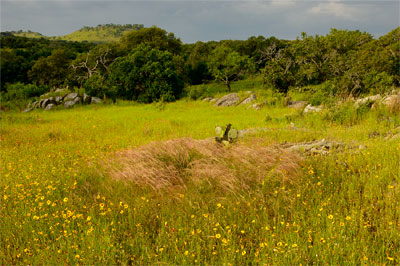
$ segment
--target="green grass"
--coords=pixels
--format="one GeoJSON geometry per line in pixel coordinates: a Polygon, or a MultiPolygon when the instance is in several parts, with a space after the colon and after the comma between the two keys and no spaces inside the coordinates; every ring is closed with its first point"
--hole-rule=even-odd
{"type": "MultiPolygon", "coordinates": [[[[315,114],[303,115],[278,103],[257,111],[244,106],[225,108],[213,107],[211,103],[182,100],[175,103],[168,103],[162,109],[157,105],[145,105],[123,102],[116,105],[103,105],[79,107],[69,110],[44,111],[38,110],[31,113],[1,113],[1,210],[0,231],[1,243],[0,256],[4,265],[17,264],[120,264],[235,265],[258,264],[291,265],[308,264],[327,265],[397,265],[400,261],[400,141],[386,141],[384,134],[400,126],[400,117],[383,109],[361,113],[315,114]],[[171,193],[162,193],[127,182],[113,180],[102,168],[103,158],[111,158],[115,151],[144,145],[149,142],[186,137],[201,139],[214,137],[214,126],[231,123],[237,128],[265,127],[269,130],[244,139],[261,138],[263,145],[274,145],[284,142],[298,142],[324,138],[354,145],[366,145],[367,149],[333,153],[326,157],[314,156],[304,158],[301,163],[301,171],[293,182],[261,182],[253,188],[253,192],[240,196],[210,191],[204,194],[194,186],[171,193]],[[307,130],[291,130],[291,124],[307,130]]],[[[279,96],[256,89],[260,100],[279,96]]],[[[235,91],[251,89],[243,83],[232,86],[235,91]]]]}

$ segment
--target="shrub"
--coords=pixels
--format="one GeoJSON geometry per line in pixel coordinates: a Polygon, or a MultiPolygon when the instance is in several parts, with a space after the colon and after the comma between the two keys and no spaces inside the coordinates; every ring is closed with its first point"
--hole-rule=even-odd
{"type": "Polygon", "coordinates": [[[202,85],[203,86],[192,86],[187,89],[188,90],[188,94],[187,95],[189,99],[195,100],[200,99],[206,96],[207,96],[208,91],[206,86],[202,85]]]}

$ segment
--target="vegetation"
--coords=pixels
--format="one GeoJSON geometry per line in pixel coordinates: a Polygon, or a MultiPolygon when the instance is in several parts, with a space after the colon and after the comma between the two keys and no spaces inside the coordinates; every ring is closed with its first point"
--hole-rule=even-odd
{"type": "MultiPolygon", "coordinates": [[[[1,227],[1,252],[2,264],[86,264],[187,264],[240,265],[253,263],[264,264],[377,264],[396,265],[400,259],[398,251],[400,221],[399,160],[400,148],[398,140],[385,140],[400,124],[400,116],[383,108],[357,114],[349,112],[346,106],[338,107],[332,115],[303,115],[283,106],[281,101],[258,111],[245,107],[223,108],[211,107],[209,103],[184,101],[166,104],[162,110],[155,105],[144,105],[120,102],[116,105],[91,106],[53,112],[35,111],[31,113],[2,113],[1,142],[1,227]],[[301,158],[295,154],[275,148],[279,143],[308,141],[322,138],[344,142],[349,146],[366,145],[367,149],[339,151],[323,157],[317,155],[301,158]],[[225,125],[228,121],[238,129],[264,127],[268,129],[244,138],[228,147],[219,147],[206,139],[213,137],[215,124],[225,125]],[[293,130],[289,123],[294,123],[300,130],[293,130]],[[254,166],[259,165],[264,170],[259,172],[254,166]],[[136,167],[126,168],[124,164],[130,166],[133,161],[136,167]],[[272,163],[280,168],[269,168],[272,163]]],[[[255,90],[261,101],[275,97],[273,91],[255,90]]],[[[233,83],[232,91],[241,86],[233,83]]]]}
{"type": "MultiPolygon", "coordinates": [[[[354,107],[353,96],[376,93],[386,94],[399,87],[400,27],[375,40],[369,33],[334,29],[325,36],[307,36],[291,41],[259,36],[243,41],[199,42],[185,45],[174,35],[156,27],[146,28],[138,27],[117,42],[100,44],[20,37],[7,33],[1,33],[1,74],[0,183],[0,256],[2,265],[68,264],[141,265],[240,265],[261,264],[284,265],[398,265],[400,261],[400,100],[390,107],[378,103],[370,109],[370,102],[354,107]],[[74,91],[104,98],[103,104],[80,106],[67,110],[20,112],[34,99],[57,95],[56,88],[68,88],[62,93],[74,91]],[[227,88],[243,101],[252,90],[262,108],[257,110],[244,105],[221,108],[200,99],[225,95],[227,88]],[[290,145],[322,139],[341,144],[337,149],[332,144],[327,153],[294,151],[290,145]],[[214,127],[230,124],[244,134],[235,142],[224,145],[215,142],[214,127]],[[318,114],[287,107],[288,103],[302,100],[324,107],[318,114]]],[[[106,26],[85,29],[89,32],[110,28],[106,26]]]]}

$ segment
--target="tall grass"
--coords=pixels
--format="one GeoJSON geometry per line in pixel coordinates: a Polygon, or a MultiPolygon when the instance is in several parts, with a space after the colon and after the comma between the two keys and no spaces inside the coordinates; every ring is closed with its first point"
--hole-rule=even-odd
{"type": "Polygon", "coordinates": [[[317,114],[301,115],[294,110],[277,105],[268,106],[258,111],[242,106],[227,108],[217,108],[208,103],[193,101],[180,101],[166,104],[162,110],[153,105],[124,104],[108,106],[89,106],[51,112],[38,110],[28,114],[14,113],[2,113],[1,140],[1,181],[0,258],[3,265],[18,264],[152,264],[205,265],[284,264],[397,265],[400,260],[400,139],[386,139],[400,124],[400,116],[384,109],[368,111],[351,123],[339,119],[341,115],[327,116],[317,114]],[[367,149],[332,153],[327,156],[306,156],[299,160],[295,154],[277,154],[279,143],[308,141],[323,138],[351,144],[363,144],[367,149]],[[262,127],[266,128],[227,148],[218,147],[201,139],[213,138],[215,125],[224,125],[231,122],[237,129],[262,127]],[[172,189],[163,188],[165,165],[173,168],[181,185],[172,189]],[[141,164],[144,178],[150,175],[153,185],[148,186],[130,174],[140,170],[133,165],[141,164]],[[114,176],[104,167],[104,162],[118,162],[115,156],[123,160],[114,176]],[[204,172],[208,186],[202,186],[195,182],[204,172]],[[293,162],[295,171],[278,166],[293,162]],[[281,179],[284,168],[293,178],[281,179]],[[151,174],[145,171],[146,167],[153,167],[151,174]],[[193,138],[184,140],[170,141],[170,139],[193,138]],[[133,168],[125,174],[127,167],[133,168]],[[158,178],[157,167],[161,168],[158,178]]]}

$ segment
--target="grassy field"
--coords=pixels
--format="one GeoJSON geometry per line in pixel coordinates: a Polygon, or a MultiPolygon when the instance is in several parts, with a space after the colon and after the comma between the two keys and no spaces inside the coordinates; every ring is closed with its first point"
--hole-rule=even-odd
{"type": "MultiPolygon", "coordinates": [[[[0,228],[2,265],[19,264],[38,264],[57,265],[68,264],[221,265],[273,264],[278,265],[399,265],[400,259],[400,139],[387,139],[400,125],[400,116],[382,108],[353,112],[348,103],[319,114],[305,114],[283,106],[280,97],[257,89],[259,99],[275,99],[275,103],[257,111],[245,106],[218,108],[207,102],[182,100],[174,103],[145,105],[123,102],[113,105],[82,106],[71,110],[37,111],[29,113],[1,113],[1,213],[0,228]],[[145,181],[114,176],[113,172],[123,167],[117,163],[120,157],[148,165],[154,178],[166,176],[165,169],[156,169],[160,165],[172,165],[183,172],[176,173],[176,183],[171,182],[156,188],[145,181]],[[367,148],[332,152],[326,156],[303,156],[284,151],[278,145],[285,142],[301,142],[321,139],[341,142],[353,147],[362,145],[367,148]],[[214,137],[214,126],[231,123],[238,129],[263,127],[267,130],[243,138],[229,147],[217,147],[214,143],[201,140],[214,137]],[[216,168],[214,173],[207,173],[206,183],[196,179],[190,170],[192,163],[201,159],[216,168]],[[181,143],[191,147],[189,153],[179,151],[181,143]],[[203,155],[210,150],[217,159],[203,155]],[[152,154],[159,160],[150,164],[152,154]],[[228,185],[239,183],[238,189],[228,185]],[[110,171],[113,164],[117,167],[110,171]]],[[[239,84],[233,90],[246,90],[257,85],[239,84]]]]}

